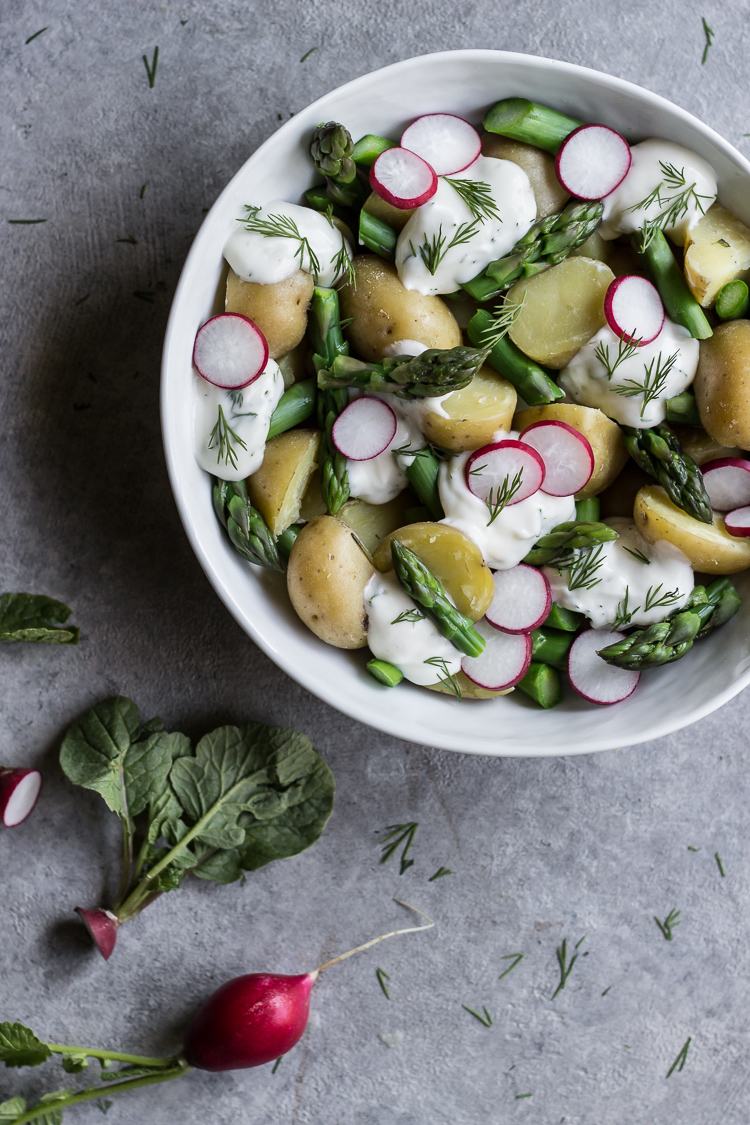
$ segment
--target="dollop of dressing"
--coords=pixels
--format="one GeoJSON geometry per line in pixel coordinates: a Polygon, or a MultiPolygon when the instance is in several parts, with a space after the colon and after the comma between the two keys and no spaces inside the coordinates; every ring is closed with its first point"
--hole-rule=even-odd
{"type": "Polygon", "coordinates": [[[601,563],[590,575],[588,588],[569,589],[569,571],[550,566],[543,568],[550,583],[553,600],[564,608],[583,613],[596,629],[615,623],[619,613],[633,614],[627,621],[618,624],[617,628],[629,625],[647,626],[664,620],[668,615],[684,606],[694,586],[693,572],[687,559],[678,548],[664,540],[650,545],[638,534],[634,523],[626,518],[611,518],[604,522],[619,532],[620,539],[594,547],[588,556],[597,551],[596,561],[601,563]]]}
{"type": "Polygon", "coordinates": [[[624,345],[609,327],[605,326],[580,349],[559,376],[558,384],[574,402],[589,407],[597,408],[620,424],[636,428],[649,428],[666,420],[666,400],[680,393],[694,381],[699,358],[699,343],[685,328],[667,319],[660,334],[652,343],[636,348],[634,352],[615,365],[624,345]],[[604,353],[607,365],[600,357],[604,353]],[[668,362],[675,355],[674,363],[668,362]]]}
{"type": "Polygon", "coordinates": [[[417,208],[400,233],[396,248],[396,265],[399,277],[405,288],[429,295],[453,292],[480,272],[492,261],[507,254],[536,221],[536,202],[527,173],[511,161],[481,156],[469,168],[449,178],[441,177],[435,194],[428,202],[417,208]],[[487,217],[476,221],[469,207],[451,184],[450,179],[486,184],[498,211],[499,218],[487,217]],[[464,242],[449,245],[461,233],[468,236],[464,242]]]}
{"type": "Polygon", "coordinates": [[[327,220],[325,215],[306,207],[280,200],[275,200],[261,206],[252,221],[262,222],[285,231],[283,235],[265,234],[239,223],[224,247],[224,257],[241,280],[263,284],[274,284],[291,276],[300,269],[313,275],[320,286],[332,286],[344,273],[351,256],[351,248],[339,229],[327,220]]]}
{"type": "Polygon", "coordinates": [[[408,680],[419,685],[432,685],[461,669],[461,654],[437,629],[427,617],[396,621],[399,616],[406,613],[414,618],[417,608],[412,600],[402,589],[394,572],[373,575],[365,589],[365,608],[368,615],[368,646],[375,657],[396,665],[408,680]],[[432,664],[427,660],[435,660],[446,663],[432,664]]]}
{"type": "Polygon", "coordinates": [[[685,209],[680,208],[675,220],[667,225],[659,224],[676,244],[684,245],[689,230],[693,228],[717,197],[717,184],[714,171],[706,161],[690,150],[672,142],[651,138],[631,147],[632,161],[630,169],[621,184],[603,200],[604,206],[603,219],[599,232],[605,240],[640,230],[647,220],[655,220],[666,211],[677,197],[685,193],[685,209]],[[651,197],[658,187],[661,198],[652,198],[647,207],[638,205],[651,197]]]}
{"type": "Polygon", "coordinates": [[[229,391],[215,386],[194,372],[193,395],[194,400],[193,423],[195,456],[199,466],[207,472],[227,481],[243,480],[262,466],[271,417],[284,391],[283,376],[276,362],[269,359],[264,371],[252,384],[240,391],[229,391]]]}
{"type": "MultiPolygon", "coordinates": [[[[405,469],[413,460],[413,453],[426,446],[417,417],[411,409],[412,404],[389,393],[368,393],[368,397],[381,398],[393,409],[397,420],[396,432],[388,447],[375,457],[361,461],[347,460],[347,467],[350,495],[373,504],[384,504],[395,498],[408,485],[405,469]],[[400,450],[413,452],[396,452],[400,450]]],[[[351,397],[359,397],[362,392],[354,392],[351,397]]]]}

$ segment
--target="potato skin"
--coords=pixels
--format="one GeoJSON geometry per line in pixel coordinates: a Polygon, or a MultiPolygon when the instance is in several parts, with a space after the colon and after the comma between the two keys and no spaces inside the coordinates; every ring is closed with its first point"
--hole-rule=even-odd
{"type": "Polygon", "coordinates": [[[307,311],[313,291],[314,283],[312,276],[302,270],[278,283],[265,285],[241,280],[230,268],[227,280],[225,310],[247,316],[260,328],[267,340],[270,357],[276,359],[293,350],[304,339],[307,323],[307,311]]]}
{"type": "Polygon", "coordinates": [[[444,449],[457,453],[476,449],[491,442],[494,433],[501,429],[509,431],[517,400],[516,390],[507,380],[485,365],[476,374],[468,386],[449,395],[441,405],[449,418],[430,412],[425,412],[422,423],[423,432],[428,441],[444,449]]]}
{"type": "Polygon", "coordinates": [[[684,452],[693,459],[697,465],[701,466],[708,461],[721,458],[741,456],[743,451],[737,447],[727,447],[716,441],[701,426],[675,425],[671,427],[676,435],[684,452]]]}
{"type": "Polygon", "coordinates": [[[714,440],[725,446],[737,446],[744,450],[750,450],[750,320],[735,320],[721,325],[714,330],[714,335],[700,343],[699,363],[694,383],[694,388],[699,414],[703,427],[714,440]]]}
{"type": "Polygon", "coordinates": [[[358,255],[353,260],[357,286],[347,285],[340,290],[341,319],[355,318],[345,331],[355,354],[368,362],[380,362],[389,345],[403,339],[415,340],[430,348],[449,349],[462,344],[461,332],[457,322],[445,303],[438,296],[425,296],[414,290],[406,290],[399,279],[395,266],[373,255],[358,255]]]}
{"type": "Polygon", "coordinates": [[[248,478],[248,491],[251,502],[264,518],[274,536],[278,536],[288,527],[299,519],[301,502],[311,476],[316,467],[316,460],[320,437],[320,431],[296,429],[283,433],[267,443],[263,462],[259,469],[248,478]]]}
{"type": "Polygon", "coordinates": [[[556,176],[554,159],[547,153],[532,145],[508,139],[495,134],[485,133],[482,137],[482,152],[484,156],[511,161],[521,167],[527,173],[537,204],[537,220],[544,218],[562,209],[570,197],[569,193],[563,188],[556,176]]]}
{"type": "Polygon", "coordinates": [[[375,192],[371,192],[364,204],[363,209],[398,231],[402,230],[414,212],[414,209],[403,209],[397,208],[385,200],[375,192]]]}
{"type": "Polygon", "coordinates": [[[723,517],[716,512],[711,526],[696,520],[673,504],[662,487],[658,485],[648,485],[637,493],[634,508],[634,520],[639,533],[650,543],[666,540],[676,546],[685,554],[694,570],[711,575],[732,574],[750,567],[750,539],[731,536],[726,530],[723,517]]]}
{"type": "Polygon", "coordinates": [[[522,431],[532,423],[543,420],[552,420],[564,422],[576,429],[590,442],[594,456],[594,470],[588,484],[576,495],[576,499],[585,499],[597,495],[613,483],[624,467],[629,458],[620,427],[598,409],[562,403],[526,408],[515,415],[513,428],[522,431]]]}
{"type": "Polygon", "coordinates": [[[350,529],[342,521],[325,514],[313,520],[302,529],[291,551],[287,573],[287,583],[290,600],[299,617],[317,637],[336,648],[357,649],[366,646],[366,630],[367,618],[364,601],[365,587],[376,571],[350,529]]]}

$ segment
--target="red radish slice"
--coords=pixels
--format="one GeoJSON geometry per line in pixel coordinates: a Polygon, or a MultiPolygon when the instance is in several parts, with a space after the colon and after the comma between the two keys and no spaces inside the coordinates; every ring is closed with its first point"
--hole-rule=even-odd
{"type": "Polygon", "coordinates": [[[79,915],[86,926],[91,936],[105,960],[109,959],[114,949],[117,938],[117,933],[120,922],[119,918],[108,910],[100,909],[86,909],[78,907],[74,909],[79,915]]]}
{"type": "Polygon", "coordinates": [[[750,537],[750,506],[746,506],[728,513],[725,517],[725,525],[727,530],[732,536],[739,537],[750,537]]]}
{"type": "Polygon", "coordinates": [[[607,323],[613,332],[627,343],[640,347],[653,342],[659,335],[665,322],[665,310],[657,289],[650,281],[637,275],[628,275],[616,278],[610,285],[605,295],[604,310],[607,323]]]}
{"type": "Polygon", "coordinates": [[[432,167],[418,155],[403,148],[393,148],[385,151],[380,155],[370,169],[370,186],[382,198],[399,209],[409,209],[417,207],[428,201],[437,191],[437,176],[432,167]]]}
{"type": "Polygon", "coordinates": [[[558,496],[572,495],[584,488],[593,473],[594,465],[594,456],[592,448],[586,437],[569,424],[554,420],[543,420],[526,427],[521,436],[522,441],[537,451],[542,457],[546,469],[542,491],[549,495],[558,496]]]}
{"type": "Polygon", "coordinates": [[[400,139],[402,148],[409,150],[428,162],[438,175],[451,175],[466,169],[479,157],[481,150],[481,139],[475,128],[467,121],[453,114],[437,113],[423,116],[414,121],[405,131],[400,139]]]}
{"type": "Polygon", "coordinates": [[[253,382],[262,374],[268,361],[268,346],[264,335],[255,323],[245,316],[234,313],[224,313],[213,317],[200,327],[194,342],[193,363],[202,377],[214,385],[227,390],[241,389],[253,382]]]}
{"type": "Polygon", "coordinates": [[[496,504],[503,494],[503,490],[513,486],[520,473],[520,486],[507,501],[506,506],[515,505],[538,491],[545,478],[545,466],[540,454],[522,441],[507,439],[484,447],[471,454],[465,464],[465,477],[468,489],[481,500],[496,504]]]}
{"type": "Polygon", "coordinates": [[[703,464],[702,469],[705,487],[713,508],[719,511],[730,511],[750,504],[750,461],[734,457],[716,459],[703,464]]]}
{"type": "Polygon", "coordinates": [[[464,657],[461,666],[462,670],[468,678],[479,686],[488,690],[499,691],[513,687],[521,680],[528,670],[532,654],[532,641],[529,633],[516,634],[500,631],[487,622],[483,620],[475,624],[475,628],[486,641],[485,651],[478,657],[464,657]]]}
{"type": "Polygon", "coordinates": [[[493,600],[485,615],[487,622],[496,629],[512,634],[527,633],[541,625],[550,612],[552,601],[550,587],[546,577],[541,571],[530,565],[521,563],[509,569],[495,572],[493,578],[495,589],[493,600]]]}
{"type": "Polygon", "coordinates": [[[0,768],[0,814],[5,827],[14,827],[20,824],[29,816],[36,804],[41,786],[42,778],[39,770],[16,768],[0,768]]]}
{"type": "Polygon", "coordinates": [[[395,436],[397,428],[397,418],[392,408],[381,399],[370,397],[362,397],[352,401],[339,416],[333,425],[332,432],[333,441],[337,449],[347,458],[356,461],[370,460],[386,450],[395,436]]]}
{"type": "Polygon", "coordinates": [[[630,168],[632,158],[629,145],[619,133],[603,124],[582,125],[570,133],[558,151],[556,159],[556,173],[561,184],[573,195],[581,199],[594,200],[607,196],[622,182],[630,168]]]}
{"type": "Polygon", "coordinates": [[[568,659],[568,673],[571,684],[578,693],[590,702],[601,705],[608,705],[622,701],[633,693],[640,679],[641,672],[622,669],[609,664],[598,655],[598,651],[624,638],[624,633],[606,629],[588,629],[577,637],[570,649],[568,659]]]}

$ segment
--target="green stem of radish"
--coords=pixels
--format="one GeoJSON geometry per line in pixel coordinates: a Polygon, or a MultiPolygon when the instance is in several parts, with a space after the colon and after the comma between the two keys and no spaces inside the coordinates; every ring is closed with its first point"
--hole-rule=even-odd
{"type": "Polygon", "coordinates": [[[156,1074],[95,1088],[91,1087],[78,1094],[39,1104],[15,1119],[12,1125],[25,1125],[51,1114],[79,1104],[131,1090],[145,1087],[178,1078],[190,1072],[193,1068],[182,1061],[177,1065],[156,1074]]]}
{"type": "Polygon", "coordinates": [[[120,1062],[136,1066],[168,1068],[173,1067],[179,1063],[179,1056],[167,1057],[169,1058],[138,1056],[125,1053],[48,1043],[46,1044],[53,1053],[60,1054],[84,1054],[89,1058],[106,1061],[120,1062]]]}

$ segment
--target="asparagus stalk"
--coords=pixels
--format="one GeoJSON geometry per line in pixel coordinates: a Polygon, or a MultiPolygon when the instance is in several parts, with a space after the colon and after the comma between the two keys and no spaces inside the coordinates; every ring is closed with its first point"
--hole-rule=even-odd
{"type": "Polygon", "coordinates": [[[564,608],[553,602],[552,607],[548,616],[544,623],[544,627],[548,627],[569,632],[576,632],[583,622],[585,617],[581,614],[564,608]]]}
{"type": "Polygon", "coordinates": [[[713,519],[712,505],[706,490],[701,470],[683,450],[675,434],[667,425],[662,424],[650,429],[640,430],[622,426],[625,443],[629,453],[639,466],[656,479],[663,487],[674,504],[702,523],[711,524],[713,519]]]}
{"type": "Polygon", "coordinates": [[[560,703],[563,697],[562,682],[558,671],[550,665],[536,661],[532,661],[525,676],[516,686],[540,706],[546,709],[553,707],[560,703]]]}
{"type": "Polygon", "coordinates": [[[429,349],[415,357],[403,355],[384,358],[379,364],[366,363],[345,355],[338,355],[328,367],[318,370],[318,387],[324,389],[352,387],[374,392],[392,392],[399,397],[409,399],[438,396],[463,388],[469,384],[487,356],[486,350],[459,346],[451,349],[429,349]]]}
{"type": "Polygon", "coordinates": [[[440,520],[445,516],[439,494],[438,485],[439,461],[430,446],[415,453],[412,462],[405,469],[406,476],[413,490],[428,512],[429,519],[440,520]]]}
{"type": "Polygon", "coordinates": [[[568,135],[583,123],[551,108],[530,101],[524,98],[508,98],[500,101],[493,106],[484,118],[483,125],[487,131],[505,136],[517,141],[527,143],[546,150],[554,155],[568,135]]]}
{"type": "Polygon", "coordinates": [[[665,402],[667,423],[700,426],[701,422],[695,397],[692,391],[686,390],[665,402]]]}
{"type": "Polygon", "coordinates": [[[373,134],[367,134],[361,138],[354,144],[350,154],[351,159],[358,165],[364,167],[370,167],[381,153],[396,146],[396,142],[373,134]]]}
{"type": "Polygon", "coordinates": [[[579,500],[575,501],[576,520],[582,522],[598,522],[600,518],[600,501],[598,497],[591,497],[583,500],[579,500]]]}
{"type": "Polygon", "coordinates": [[[566,670],[568,653],[575,639],[573,633],[550,628],[546,625],[532,632],[532,660],[551,665],[562,670],[566,670]]]}
{"type": "Polygon", "coordinates": [[[440,633],[462,652],[473,657],[481,655],[485,647],[485,641],[474,628],[471,620],[459,611],[448,598],[440,582],[412,550],[393,539],[391,543],[391,552],[395,573],[403,589],[425,612],[435,625],[440,633]]]}
{"type": "Polygon", "coordinates": [[[312,415],[315,407],[316,391],[315,381],[311,379],[294,384],[285,391],[278,403],[271,417],[267,441],[305,421],[312,415]]]}
{"type": "Polygon", "coordinates": [[[284,570],[276,542],[262,516],[250,503],[245,480],[228,482],[217,478],[213,487],[213,501],[216,514],[226,529],[231,542],[239,554],[248,561],[257,565],[278,571],[284,570]]]}
{"type": "Polygon", "coordinates": [[[640,259],[646,263],[659,292],[669,317],[686,328],[695,339],[707,339],[714,333],[702,309],[691,292],[663,232],[659,228],[649,229],[647,237],[641,231],[632,237],[633,246],[640,259]]]}
{"type": "Polygon", "coordinates": [[[394,261],[398,232],[386,223],[362,208],[359,219],[359,243],[379,256],[389,261],[394,261]]]}
{"type": "Polygon", "coordinates": [[[284,530],[277,538],[277,545],[280,555],[284,558],[288,560],[297,537],[302,529],[303,524],[293,524],[284,530]]]}
{"type": "MultiPolygon", "coordinates": [[[[338,416],[348,403],[349,399],[346,390],[319,390],[317,394],[318,423],[322,432],[318,455],[321,487],[321,492],[329,513],[336,514],[349,498],[349,484],[345,458],[335,447],[332,437],[332,428],[338,416]]],[[[313,291],[308,321],[308,332],[313,351],[313,363],[319,373],[338,357],[348,354],[348,346],[343,337],[340,320],[338,293],[333,289],[316,286],[313,291]]]]}
{"type": "Polygon", "coordinates": [[[331,121],[319,126],[314,132],[310,146],[310,154],[316,168],[326,179],[327,192],[331,200],[347,207],[354,206],[364,198],[364,189],[357,176],[357,166],[352,156],[354,146],[349,132],[344,126],[336,122],[331,121]]]}
{"type": "Polygon", "coordinates": [[[615,541],[619,538],[618,532],[604,523],[575,521],[559,524],[548,534],[541,537],[522,562],[537,566],[552,564],[561,555],[572,550],[586,550],[598,544],[615,541]]]}
{"type": "Polygon", "coordinates": [[[389,687],[396,687],[404,678],[403,673],[398,667],[386,661],[377,659],[371,659],[367,664],[367,668],[371,675],[381,683],[389,687]]]}
{"type": "MultiPolygon", "coordinates": [[[[495,343],[487,355],[487,362],[517,388],[519,395],[530,405],[541,405],[564,399],[564,393],[542,368],[517,348],[508,337],[505,336],[495,343]]],[[[472,343],[480,347],[483,339],[493,327],[493,318],[488,310],[480,309],[472,317],[467,328],[467,335],[472,343]]]]}
{"type": "Polygon", "coordinates": [[[745,281],[737,279],[724,285],[718,293],[715,304],[715,311],[718,317],[724,321],[742,318],[746,316],[750,302],[750,292],[745,281]]]}

